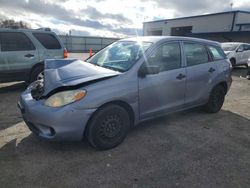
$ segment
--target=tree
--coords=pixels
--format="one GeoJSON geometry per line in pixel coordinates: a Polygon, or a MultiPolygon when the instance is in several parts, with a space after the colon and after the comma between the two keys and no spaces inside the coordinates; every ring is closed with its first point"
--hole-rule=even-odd
{"type": "Polygon", "coordinates": [[[1,21],[0,19],[0,27],[3,28],[9,28],[16,29],[20,28],[25,29],[29,29],[31,28],[30,24],[27,23],[22,21],[16,22],[13,20],[9,19],[7,20],[3,20],[1,21]]]}

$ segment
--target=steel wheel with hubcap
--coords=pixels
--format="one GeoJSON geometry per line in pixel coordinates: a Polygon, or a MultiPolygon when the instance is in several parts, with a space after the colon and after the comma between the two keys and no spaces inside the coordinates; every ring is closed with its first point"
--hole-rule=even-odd
{"type": "Polygon", "coordinates": [[[97,111],[91,119],[86,129],[86,133],[85,134],[90,144],[96,148],[102,150],[106,149],[110,149],[120,144],[125,138],[129,130],[130,126],[130,119],[128,114],[126,110],[120,106],[111,104],[107,106],[103,107],[97,111]]]}
{"type": "Polygon", "coordinates": [[[42,81],[44,80],[44,71],[43,71],[39,73],[37,77],[37,80],[42,81]]]}

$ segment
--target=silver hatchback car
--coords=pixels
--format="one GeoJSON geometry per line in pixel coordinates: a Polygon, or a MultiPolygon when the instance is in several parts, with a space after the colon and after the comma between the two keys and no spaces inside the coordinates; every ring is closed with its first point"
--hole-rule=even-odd
{"type": "Polygon", "coordinates": [[[98,149],[110,149],[120,144],[125,138],[130,128],[141,122],[158,116],[199,106],[203,106],[210,113],[218,112],[222,107],[225,96],[231,85],[231,66],[219,43],[200,39],[179,37],[138,37],[118,41],[105,48],[84,62],[79,60],[70,59],[62,60],[49,60],[45,63],[44,82],[38,81],[31,84],[21,95],[18,105],[21,110],[24,119],[30,130],[41,137],[51,140],[81,140],[85,137],[91,145],[98,149]]]}

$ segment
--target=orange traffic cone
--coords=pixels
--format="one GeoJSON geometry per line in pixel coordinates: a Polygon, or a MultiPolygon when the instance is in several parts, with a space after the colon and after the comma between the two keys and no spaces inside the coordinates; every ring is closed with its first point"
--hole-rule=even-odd
{"type": "Polygon", "coordinates": [[[90,48],[90,52],[88,53],[90,53],[90,57],[93,55],[92,48],[90,48]]]}

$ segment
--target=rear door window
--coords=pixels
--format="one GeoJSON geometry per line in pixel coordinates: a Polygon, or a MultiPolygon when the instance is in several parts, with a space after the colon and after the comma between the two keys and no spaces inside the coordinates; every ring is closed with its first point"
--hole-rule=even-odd
{"type": "Polygon", "coordinates": [[[35,47],[32,42],[24,33],[14,32],[2,32],[0,35],[1,51],[5,52],[8,51],[26,51],[35,50],[35,47]]]}
{"type": "Polygon", "coordinates": [[[209,49],[212,55],[214,60],[221,60],[226,58],[226,56],[222,49],[221,49],[218,47],[212,46],[208,46],[209,49]]]}
{"type": "Polygon", "coordinates": [[[184,50],[186,58],[187,66],[192,66],[202,64],[209,62],[209,57],[205,46],[201,44],[193,43],[184,43],[184,50]]]}
{"type": "Polygon", "coordinates": [[[56,37],[52,34],[46,33],[33,33],[33,36],[47,49],[60,49],[62,48],[59,42],[56,37]]]}

